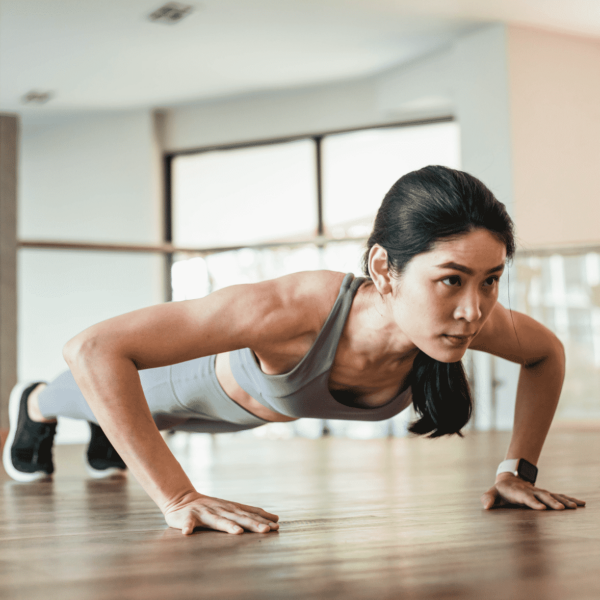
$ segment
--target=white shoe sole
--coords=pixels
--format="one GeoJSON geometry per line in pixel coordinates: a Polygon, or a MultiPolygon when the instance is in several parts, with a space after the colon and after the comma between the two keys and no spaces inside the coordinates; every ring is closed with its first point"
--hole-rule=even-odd
{"type": "Polygon", "coordinates": [[[10,426],[9,433],[4,446],[3,453],[3,465],[8,475],[13,479],[20,482],[32,482],[52,478],[44,471],[40,471],[32,473],[27,473],[17,470],[12,463],[11,454],[11,450],[17,429],[19,412],[22,395],[25,389],[35,383],[35,381],[31,381],[15,385],[10,395],[9,404],[9,418],[10,426]]]}
{"type": "Polygon", "coordinates": [[[84,453],[84,462],[88,475],[94,479],[123,478],[127,477],[127,470],[114,467],[102,470],[95,469],[88,463],[86,455],[84,453]]]}

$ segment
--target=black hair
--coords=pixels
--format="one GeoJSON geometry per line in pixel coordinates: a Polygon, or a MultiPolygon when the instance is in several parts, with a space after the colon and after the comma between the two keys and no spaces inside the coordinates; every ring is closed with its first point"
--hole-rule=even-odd
{"type": "MultiPolygon", "coordinates": [[[[504,206],[481,181],[468,173],[442,166],[428,166],[404,175],[390,189],[379,208],[363,259],[363,270],[368,277],[369,252],[376,243],[387,251],[389,272],[399,277],[413,257],[431,250],[437,241],[458,236],[479,228],[488,230],[506,246],[507,260],[514,256],[515,244],[513,223],[504,206]]],[[[419,350],[409,376],[414,406],[419,418],[409,426],[410,432],[431,437],[458,434],[471,417],[473,403],[467,378],[462,362],[446,363],[438,361],[419,350]]]]}

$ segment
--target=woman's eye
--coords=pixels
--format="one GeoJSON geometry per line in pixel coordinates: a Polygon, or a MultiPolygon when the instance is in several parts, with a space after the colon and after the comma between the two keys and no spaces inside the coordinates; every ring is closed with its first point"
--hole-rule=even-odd
{"type": "Polygon", "coordinates": [[[492,276],[485,280],[485,284],[488,286],[492,286],[495,283],[499,281],[499,278],[496,276],[492,276]]]}
{"type": "Polygon", "coordinates": [[[460,285],[461,281],[459,276],[453,275],[455,276],[450,276],[442,280],[444,284],[450,287],[456,287],[460,285]]]}

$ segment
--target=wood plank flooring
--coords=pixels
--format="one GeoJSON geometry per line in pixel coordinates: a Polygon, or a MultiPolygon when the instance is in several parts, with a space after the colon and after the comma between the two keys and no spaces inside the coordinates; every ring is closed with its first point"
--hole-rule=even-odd
{"type": "Polygon", "coordinates": [[[87,478],[81,461],[83,446],[60,446],[55,449],[55,481],[20,485],[0,475],[0,596],[3,600],[226,599],[345,599],[468,600],[506,599],[510,600],[599,599],[600,591],[600,431],[582,429],[551,431],[540,465],[540,486],[586,499],[588,508],[560,512],[513,509],[482,510],[479,497],[491,484],[509,439],[505,433],[469,433],[465,439],[399,439],[360,441],[339,439],[273,441],[228,435],[211,443],[209,436],[194,436],[174,450],[200,489],[205,493],[260,506],[281,515],[280,533],[231,535],[203,530],[188,538],[166,527],[163,518],[135,481],[95,481],[87,478]]]}

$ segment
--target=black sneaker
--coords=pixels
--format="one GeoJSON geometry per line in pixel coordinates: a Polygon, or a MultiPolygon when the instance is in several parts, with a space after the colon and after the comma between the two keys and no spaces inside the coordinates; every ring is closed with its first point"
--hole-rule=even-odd
{"type": "Polygon", "coordinates": [[[41,382],[18,384],[12,390],[9,401],[9,412],[10,428],[3,452],[3,462],[5,470],[10,477],[21,482],[31,482],[49,477],[54,471],[52,449],[56,428],[56,423],[41,423],[35,422],[28,416],[27,401],[30,394],[41,382]]]}
{"type": "Polygon", "coordinates": [[[91,433],[91,437],[86,456],[86,468],[90,476],[96,479],[125,476],[127,467],[100,427],[94,423],[89,422],[91,433]]]}

